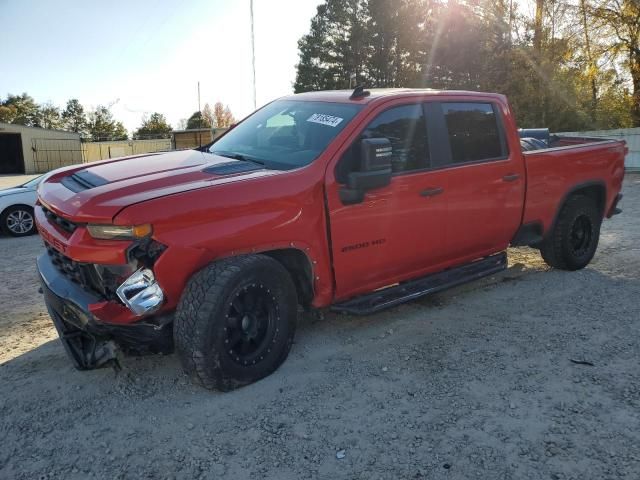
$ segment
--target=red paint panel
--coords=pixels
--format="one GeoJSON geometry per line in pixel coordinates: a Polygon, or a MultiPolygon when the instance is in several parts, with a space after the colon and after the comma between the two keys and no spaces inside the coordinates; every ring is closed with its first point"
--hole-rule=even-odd
{"type": "Polygon", "coordinates": [[[545,151],[524,154],[527,170],[527,197],[524,214],[524,223],[541,222],[546,232],[551,225],[565,197],[576,186],[594,183],[602,183],[606,188],[606,205],[605,212],[609,210],[616,196],[620,192],[624,175],[624,142],[617,141],[604,143],[597,142],[574,147],[553,149],[545,151]]]}
{"type": "Polygon", "coordinates": [[[446,219],[447,255],[452,260],[473,256],[489,250],[495,252],[505,250],[520,226],[523,209],[526,179],[521,155],[518,151],[508,159],[455,167],[446,170],[450,186],[446,194],[448,213],[446,219]],[[506,181],[505,177],[518,175],[516,181],[506,181]]]}

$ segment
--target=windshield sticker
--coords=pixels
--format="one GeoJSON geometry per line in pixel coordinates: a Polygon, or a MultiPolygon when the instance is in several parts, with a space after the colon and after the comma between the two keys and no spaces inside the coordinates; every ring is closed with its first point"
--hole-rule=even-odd
{"type": "Polygon", "coordinates": [[[327,126],[335,127],[339,125],[344,119],[339,117],[323,114],[312,114],[306,121],[309,122],[321,124],[327,126]]]}

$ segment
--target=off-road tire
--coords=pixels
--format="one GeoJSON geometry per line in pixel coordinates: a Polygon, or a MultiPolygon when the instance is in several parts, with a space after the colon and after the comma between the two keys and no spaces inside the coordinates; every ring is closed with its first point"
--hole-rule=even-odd
{"type": "Polygon", "coordinates": [[[15,237],[21,237],[33,235],[37,231],[35,223],[34,213],[31,207],[23,205],[14,205],[5,209],[0,216],[0,230],[7,235],[15,237]],[[10,216],[19,214],[19,212],[23,212],[29,217],[30,227],[28,230],[22,232],[18,231],[13,231],[10,227],[8,222],[10,216]]]}
{"type": "MultiPolygon", "coordinates": [[[[198,272],[190,279],[182,295],[177,310],[174,325],[175,346],[183,367],[196,383],[210,389],[228,391],[254,382],[271,374],[284,362],[292,346],[297,320],[297,299],[295,287],[289,274],[279,262],[265,255],[247,255],[216,261],[198,272]],[[246,295],[247,303],[252,294],[254,306],[258,304],[256,297],[261,301],[267,320],[260,323],[268,325],[261,348],[255,354],[265,353],[248,362],[229,349],[229,322],[235,322],[233,302],[240,302],[246,295]]],[[[236,322],[234,329],[240,330],[236,322]]]]}
{"type": "Polygon", "coordinates": [[[590,263],[594,256],[598,245],[602,220],[602,215],[594,200],[584,195],[574,195],[564,204],[553,229],[543,242],[540,249],[544,261],[553,268],[572,271],[582,269],[590,263]],[[587,244],[579,250],[575,248],[576,236],[572,237],[578,225],[577,221],[590,239],[587,244]]]}

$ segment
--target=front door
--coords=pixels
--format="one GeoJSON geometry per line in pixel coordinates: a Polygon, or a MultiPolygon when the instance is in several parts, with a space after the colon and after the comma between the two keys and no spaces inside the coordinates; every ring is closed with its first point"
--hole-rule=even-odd
{"type": "Polygon", "coordinates": [[[327,194],[333,261],[336,283],[336,298],[342,299],[389,285],[421,274],[445,261],[444,219],[446,212],[445,196],[441,194],[448,189],[444,172],[427,170],[431,161],[424,107],[421,103],[406,104],[406,99],[404,104],[393,104],[382,107],[372,114],[355,142],[343,152],[335,170],[327,172],[327,194]],[[359,139],[364,138],[382,138],[390,139],[392,147],[392,167],[394,174],[389,186],[367,192],[362,203],[346,206],[340,199],[339,191],[349,172],[357,170],[359,165],[359,139]]]}

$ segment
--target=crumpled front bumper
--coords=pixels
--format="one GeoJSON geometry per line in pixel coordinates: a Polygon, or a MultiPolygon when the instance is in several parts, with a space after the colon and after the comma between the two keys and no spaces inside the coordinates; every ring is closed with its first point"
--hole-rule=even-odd
{"type": "Polygon", "coordinates": [[[129,324],[110,324],[99,321],[91,312],[90,306],[104,301],[86,291],[59,272],[53,264],[48,254],[44,253],[36,260],[47,308],[65,349],[77,369],[84,370],[98,368],[112,364],[117,364],[117,353],[119,349],[128,354],[169,353],[173,351],[173,342],[171,322],[168,317],[146,318],[140,322],[129,324]]]}

